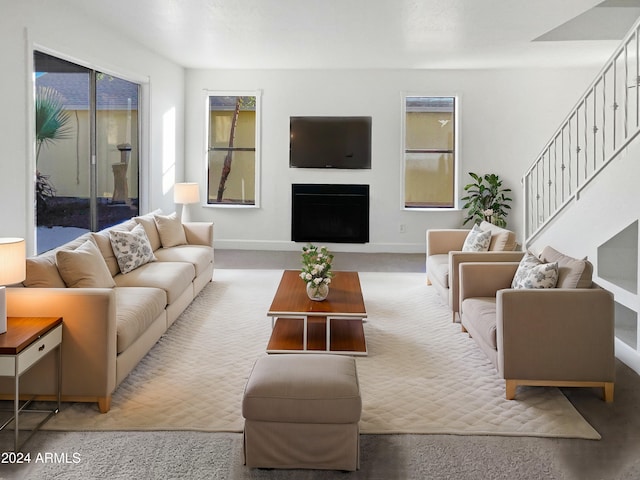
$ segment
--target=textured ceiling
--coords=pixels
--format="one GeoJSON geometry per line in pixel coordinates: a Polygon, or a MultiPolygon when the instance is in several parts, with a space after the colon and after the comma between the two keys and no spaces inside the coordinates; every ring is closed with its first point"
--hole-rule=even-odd
{"type": "Polygon", "coordinates": [[[602,65],[640,13],[640,0],[433,0],[83,0],[62,0],[73,8],[140,43],[177,63],[189,68],[476,68],[602,65]]]}

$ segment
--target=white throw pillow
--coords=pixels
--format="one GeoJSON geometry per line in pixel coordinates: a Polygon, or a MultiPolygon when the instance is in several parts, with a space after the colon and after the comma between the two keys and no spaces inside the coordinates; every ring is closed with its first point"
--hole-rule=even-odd
{"type": "Polygon", "coordinates": [[[558,278],[558,262],[545,263],[529,252],[527,252],[521,260],[511,285],[513,289],[534,288],[555,288],[558,278]]]}
{"type": "Polygon", "coordinates": [[[125,274],[145,264],[156,260],[151,245],[144,228],[142,224],[138,224],[129,232],[112,230],[109,233],[111,244],[119,266],[121,273],[125,274]]]}
{"type": "Polygon", "coordinates": [[[490,245],[492,232],[488,230],[487,232],[483,231],[476,223],[467,236],[462,247],[462,251],[467,252],[480,252],[487,251],[490,245]]]}
{"type": "Polygon", "coordinates": [[[155,215],[154,218],[161,242],[164,248],[187,244],[186,237],[181,221],[175,212],[167,216],[159,215],[155,215]]]}
{"type": "Polygon", "coordinates": [[[60,275],[67,287],[76,288],[113,288],[115,284],[103,257],[98,248],[91,240],[87,240],[75,250],[61,250],[56,253],[56,262],[60,275]]]}

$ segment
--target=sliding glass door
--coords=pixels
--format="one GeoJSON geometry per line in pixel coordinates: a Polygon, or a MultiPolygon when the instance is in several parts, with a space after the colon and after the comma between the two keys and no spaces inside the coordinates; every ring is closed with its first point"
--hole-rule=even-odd
{"type": "Polygon", "coordinates": [[[139,84],[102,73],[40,52],[34,52],[36,127],[36,201],[37,249],[38,253],[54,248],[86,231],[96,231],[138,214],[139,183],[138,114],[139,84]]]}

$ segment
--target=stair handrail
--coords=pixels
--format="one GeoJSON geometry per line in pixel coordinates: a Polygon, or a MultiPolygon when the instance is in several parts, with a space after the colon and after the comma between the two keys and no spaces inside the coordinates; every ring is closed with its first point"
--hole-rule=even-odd
{"type": "Polygon", "coordinates": [[[524,205],[525,247],[570,203],[577,198],[579,194],[640,132],[640,19],[639,17],[590,85],[551,137],[522,178],[524,205]],[[618,68],[623,68],[624,93],[619,93],[618,68]],[[607,112],[608,93],[613,95],[612,112],[607,112]],[[629,89],[635,89],[634,104],[629,106],[629,89]],[[620,96],[623,96],[623,111],[618,113],[620,96]],[[629,128],[630,108],[634,121],[633,128],[629,128]],[[622,116],[622,131],[618,130],[619,116],[622,116]],[[559,147],[561,151],[559,168],[557,164],[559,147]],[[577,174],[571,176],[574,161],[577,174]],[[633,85],[628,85],[630,74],[633,79],[633,85]],[[561,186],[561,192],[557,193],[558,182],[561,186]],[[597,124],[598,119],[602,121],[601,126],[597,124]],[[633,72],[628,71],[631,63],[633,72]],[[554,190],[552,206],[552,186],[554,190]],[[568,170],[567,178],[564,170],[568,170]],[[554,164],[552,169],[552,156],[554,164]]]}

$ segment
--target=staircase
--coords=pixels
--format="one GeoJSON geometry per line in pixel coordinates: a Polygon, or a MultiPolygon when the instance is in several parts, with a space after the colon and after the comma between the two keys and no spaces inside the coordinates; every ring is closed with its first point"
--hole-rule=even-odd
{"type": "Polygon", "coordinates": [[[525,247],[538,252],[547,244],[576,257],[587,256],[594,265],[594,281],[614,293],[616,304],[616,355],[640,374],[640,341],[638,319],[640,304],[638,293],[638,229],[640,214],[640,86],[640,19],[634,25],[610,59],[523,176],[525,247]]]}

